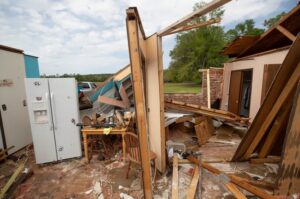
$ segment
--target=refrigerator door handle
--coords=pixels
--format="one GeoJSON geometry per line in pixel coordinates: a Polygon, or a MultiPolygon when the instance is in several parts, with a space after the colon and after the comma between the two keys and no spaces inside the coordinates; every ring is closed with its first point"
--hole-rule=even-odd
{"type": "Polygon", "coordinates": [[[52,109],[53,124],[53,128],[56,129],[57,129],[56,120],[55,107],[54,96],[54,95],[51,91],[50,95],[52,107],[51,105],[52,109]]]}
{"type": "Polygon", "coordinates": [[[53,124],[51,120],[52,116],[51,118],[51,107],[50,103],[49,94],[47,93],[45,93],[46,100],[47,102],[48,113],[49,117],[48,115],[49,121],[49,128],[52,132],[53,128],[53,124]]]}

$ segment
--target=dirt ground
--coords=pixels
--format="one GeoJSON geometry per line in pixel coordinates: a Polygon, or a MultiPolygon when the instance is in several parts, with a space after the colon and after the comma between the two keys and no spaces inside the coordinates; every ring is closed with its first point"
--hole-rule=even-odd
{"type": "MultiPolygon", "coordinates": [[[[99,152],[95,152],[89,164],[83,158],[71,159],[60,162],[41,165],[35,164],[34,152],[33,148],[27,150],[25,149],[14,155],[14,157],[22,157],[20,161],[28,157],[26,167],[31,168],[34,174],[30,177],[13,192],[13,198],[20,199],[63,199],[67,198],[80,199],[107,199],[124,198],[128,199],[135,198],[143,198],[141,168],[136,164],[131,171],[128,179],[126,179],[127,163],[120,161],[121,150],[110,159],[102,161],[98,160],[98,156],[99,152]]],[[[218,128],[215,135],[209,139],[208,143],[200,147],[198,146],[194,132],[181,128],[175,127],[170,129],[168,139],[174,142],[184,143],[188,151],[191,151],[201,155],[201,160],[209,162],[214,166],[227,173],[234,173],[249,178],[254,177],[272,181],[276,175],[269,170],[263,165],[251,165],[247,162],[243,163],[230,163],[228,162],[237,148],[241,139],[238,133],[232,133],[232,130],[218,128]],[[223,133],[227,131],[230,133],[223,133]]],[[[200,181],[202,186],[201,193],[201,198],[207,199],[224,198],[234,198],[228,190],[224,186],[219,176],[215,176],[202,168],[200,181]]],[[[172,180],[172,159],[170,157],[168,170],[165,174],[158,173],[156,180],[153,184],[154,199],[171,198],[172,180]]],[[[190,164],[180,164],[178,169],[179,171],[179,198],[185,198],[187,188],[191,181],[193,173],[194,165],[190,164]]],[[[0,186],[2,187],[12,174],[19,163],[14,160],[8,160],[0,165],[0,186]]],[[[243,192],[248,195],[252,195],[246,192],[243,192]]]]}

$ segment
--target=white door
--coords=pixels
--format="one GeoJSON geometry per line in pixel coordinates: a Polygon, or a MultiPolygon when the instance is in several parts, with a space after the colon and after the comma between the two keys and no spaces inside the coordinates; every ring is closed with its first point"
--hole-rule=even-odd
{"type": "Polygon", "coordinates": [[[78,103],[77,84],[75,78],[49,78],[49,85],[51,100],[53,119],[54,129],[56,141],[57,149],[58,160],[66,159],[76,157],[82,156],[81,148],[80,135],[80,128],[76,125],[79,121],[79,108],[78,103]]]}
{"type": "Polygon", "coordinates": [[[50,96],[48,83],[48,79],[44,78],[29,78],[25,79],[28,107],[32,134],[34,147],[36,162],[37,164],[55,161],[57,161],[57,157],[55,139],[53,130],[53,126],[51,108],[50,96]]]}
{"type": "Polygon", "coordinates": [[[27,107],[26,104],[26,97],[24,81],[25,74],[24,55],[19,53],[16,53],[0,50],[0,109],[2,118],[3,130],[4,140],[6,142],[1,144],[4,145],[5,143],[7,148],[13,146],[15,147],[7,153],[11,154],[31,143],[32,143],[32,139],[30,131],[30,126],[27,107]]]}

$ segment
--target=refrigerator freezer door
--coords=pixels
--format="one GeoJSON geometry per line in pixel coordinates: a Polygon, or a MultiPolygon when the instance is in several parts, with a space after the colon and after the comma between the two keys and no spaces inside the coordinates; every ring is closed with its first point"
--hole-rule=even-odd
{"type": "Polygon", "coordinates": [[[54,129],[56,141],[58,160],[66,159],[76,157],[82,156],[81,148],[80,135],[80,129],[76,125],[79,121],[79,108],[78,103],[77,84],[75,78],[49,78],[49,82],[50,94],[52,109],[54,129]]]}
{"type": "Polygon", "coordinates": [[[25,80],[28,108],[34,147],[36,162],[38,164],[49,162],[57,161],[57,156],[56,149],[55,140],[53,128],[50,97],[48,84],[48,80],[43,78],[27,78],[25,80]]]}

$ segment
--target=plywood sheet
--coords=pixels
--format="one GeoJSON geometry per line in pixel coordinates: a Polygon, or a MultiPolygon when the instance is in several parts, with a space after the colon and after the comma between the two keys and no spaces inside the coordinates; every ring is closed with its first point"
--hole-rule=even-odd
{"type": "Polygon", "coordinates": [[[145,60],[146,68],[145,66],[146,86],[146,97],[147,107],[148,113],[147,111],[149,131],[150,144],[151,150],[155,152],[157,156],[156,164],[159,171],[164,172],[166,167],[165,146],[165,141],[164,124],[161,124],[162,121],[164,121],[164,114],[162,120],[161,119],[161,115],[160,104],[161,106],[160,96],[159,71],[158,48],[158,38],[156,34],[155,34],[145,40],[146,44],[146,53],[145,60]]]}

